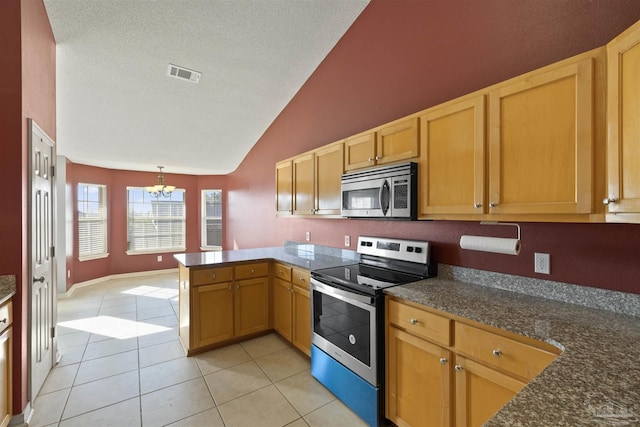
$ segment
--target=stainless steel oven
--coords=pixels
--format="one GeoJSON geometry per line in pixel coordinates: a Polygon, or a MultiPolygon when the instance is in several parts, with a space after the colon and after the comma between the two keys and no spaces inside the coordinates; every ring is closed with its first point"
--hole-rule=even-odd
{"type": "Polygon", "coordinates": [[[434,276],[435,272],[429,261],[429,242],[361,236],[358,240],[358,249],[361,259],[358,264],[315,270],[311,274],[312,347],[311,366],[312,375],[322,383],[371,426],[383,425],[384,418],[384,289],[434,276]]]}

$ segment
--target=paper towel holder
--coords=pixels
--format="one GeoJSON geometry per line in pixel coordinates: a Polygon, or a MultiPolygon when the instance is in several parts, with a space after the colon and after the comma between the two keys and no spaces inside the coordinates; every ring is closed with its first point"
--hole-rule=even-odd
{"type": "Polygon", "coordinates": [[[517,228],[517,240],[521,240],[521,230],[519,224],[515,223],[502,222],[494,221],[481,221],[480,224],[483,225],[492,225],[509,226],[513,226],[517,228]]]}

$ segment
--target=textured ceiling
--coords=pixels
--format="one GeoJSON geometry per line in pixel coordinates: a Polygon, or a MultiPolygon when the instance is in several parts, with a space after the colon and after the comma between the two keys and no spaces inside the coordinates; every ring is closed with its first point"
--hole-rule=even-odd
{"type": "Polygon", "coordinates": [[[164,164],[166,173],[208,174],[225,174],[235,170],[247,153],[368,4],[367,0],[44,0],[57,45],[57,136],[58,154],[66,156],[73,162],[116,169],[151,171],[164,164]],[[203,73],[199,83],[195,84],[166,76],[169,62],[203,73]]]}

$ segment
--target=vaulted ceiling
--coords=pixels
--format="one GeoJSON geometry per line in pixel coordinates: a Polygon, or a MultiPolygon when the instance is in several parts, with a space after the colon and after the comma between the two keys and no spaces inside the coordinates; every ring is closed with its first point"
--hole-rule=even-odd
{"type": "Polygon", "coordinates": [[[44,0],[57,45],[57,152],[74,162],[116,169],[151,171],[164,164],[167,173],[207,174],[225,174],[234,171],[244,157],[368,4],[368,0],[102,0],[44,0]],[[202,73],[198,83],[177,79],[167,74],[169,63],[202,73]]]}

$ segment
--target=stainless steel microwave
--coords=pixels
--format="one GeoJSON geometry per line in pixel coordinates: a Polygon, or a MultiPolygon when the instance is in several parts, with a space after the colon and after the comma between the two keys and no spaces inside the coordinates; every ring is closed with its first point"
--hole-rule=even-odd
{"type": "Polygon", "coordinates": [[[341,182],[341,193],[342,199],[341,216],[351,218],[372,218],[403,219],[412,220],[417,219],[417,164],[412,162],[388,166],[378,167],[361,171],[343,174],[341,182]]]}

